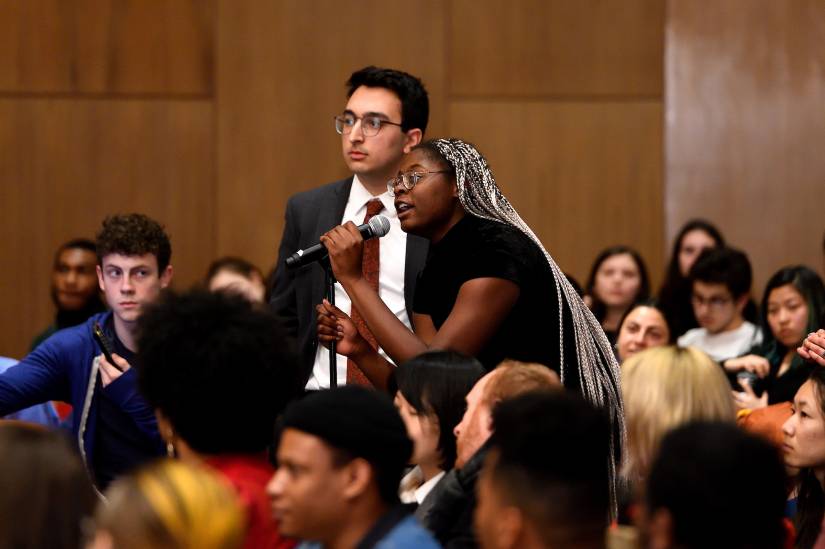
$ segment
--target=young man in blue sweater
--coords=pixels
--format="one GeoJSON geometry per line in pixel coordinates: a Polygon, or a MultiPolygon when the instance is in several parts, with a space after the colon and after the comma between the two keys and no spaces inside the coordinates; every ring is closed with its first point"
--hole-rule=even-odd
{"type": "Polygon", "coordinates": [[[63,400],[73,405],[72,429],[82,457],[98,488],[102,490],[116,477],[164,452],[153,411],[139,394],[134,369],[136,354],[136,325],[144,307],[157,299],[162,289],[168,286],[172,279],[171,250],[169,239],[160,224],[141,213],[106,217],[97,236],[97,277],[110,311],[94,315],[83,324],[57,332],[16,365],[0,375],[0,416],[49,400],[63,400]],[[98,323],[112,344],[114,365],[107,361],[93,335],[94,322],[98,323]]]}

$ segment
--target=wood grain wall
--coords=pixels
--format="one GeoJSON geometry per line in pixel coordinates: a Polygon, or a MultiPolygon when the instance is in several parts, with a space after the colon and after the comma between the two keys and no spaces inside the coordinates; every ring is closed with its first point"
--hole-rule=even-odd
{"type": "Polygon", "coordinates": [[[668,7],[666,70],[666,202],[667,236],[672,237],[686,220],[700,214],[719,226],[731,244],[748,251],[755,270],[754,292],[759,299],[770,274],[786,265],[804,263],[823,273],[822,240],[825,229],[825,123],[825,4],[820,0],[732,0],[721,2],[710,0],[670,0],[668,7]]]}
{"type": "Polygon", "coordinates": [[[663,259],[663,66],[665,10],[664,0],[514,0],[505,4],[488,0],[423,0],[412,2],[313,0],[5,0],[0,4],[0,198],[0,355],[21,356],[31,336],[47,324],[53,311],[48,296],[50,262],[56,245],[72,236],[92,236],[105,213],[140,209],[164,222],[172,235],[177,286],[187,286],[199,278],[211,258],[228,253],[244,255],[266,269],[274,263],[287,196],[346,174],[331,117],[345,105],[344,82],[351,71],[369,64],[397,67],[423,77],[431,96],[430,136],[458,136],[475,142],[489,159],[501,187],[564,268],[583,282],[593,256],[605,246],[623,242],[639,248],[657,281],[663,259]]]}

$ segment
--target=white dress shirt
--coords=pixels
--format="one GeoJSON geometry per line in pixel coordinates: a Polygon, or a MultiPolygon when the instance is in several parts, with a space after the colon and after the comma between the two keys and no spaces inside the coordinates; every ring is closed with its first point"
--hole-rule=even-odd
{"type": "MultiPolygon", "coordinates": [[[[406,255],[406,234],[401,228],[394,205],[394,200],[387,191],[375,197],[366,189],[355,175],[341,224],[351,221],[358,225],[362,225],[366,212],[366,203],[375,198],[380,199],[385,208],[379,213],[390,221],[390,232],[380,239],[379,296],[391,311],[410,329],[411,325],[407,312],[404,291],[404,282],[406,255]]],[[[313,390],[329,387],[329,350],[319,343],[312,374],[307,382],[306,389],[313,390]]],[[[349,315],[353,304],[339,282],[335,283],[335,305],[349,315]]],[[[344,385],[346,381],[347,360],[343,355],[337,355],[337,376],[339,385],[344,385]]],[[[379,348],[380,354],[389,360],[384,350],[379,348]]]]}

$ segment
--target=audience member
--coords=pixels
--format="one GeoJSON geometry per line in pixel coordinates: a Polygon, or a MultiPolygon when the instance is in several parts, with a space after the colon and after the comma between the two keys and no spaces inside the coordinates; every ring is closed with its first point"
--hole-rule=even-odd
{"type": "Polygon", "coordinates": [[[232,489],[219,477],[204,469],[165,459],[115,481],[107,491],[107,501],[99,503],[95,519],[96,532],[87,549],[240,549],[244,538],[245,526],[243,513],[232,489]]]}
{"type": "Polygon", "coordinates": [[[815,365],[804,360],[796,351],[807,335],[818,327],[820,318],[825,312],[825,287],[817,274],[806,266],[782,268],[769,279],[763,295],[761,321],[764,338],[763,343],[750,350],[750,354],[722,362],[724,367],[731,377],[739,376],[740,382],[733,387],[744,392],[735,392],[734,397],[739,407],[745,409],[754,409],[781,402],[791,401],[799,388],[805,382],[815,365]]]}
{"type": "MultiPolygon", "coordinates": [[[[41,404],[37,404],[28,408],[23,409],[5,416],[5,419],[16,420],[37,424],[47,427],[57,427],[59,424],[59,417],[53,405],[49,401],[41,404]]],[[[9,368],[17,364],[17,360],[4,357],[0,357],[0,375],[9,368]]]]}
{"type": "Polygon", "coordinates": [[[205,292],[196,290],[182,295],[170,295],[147,310],[141,319],[139,345],[141,352],[138,369],[141,390],[155,411],[161,435],[166,443],[168,453],[192,464],[203,463],[217,471],[230,482],[238,494],[246,514],[248,528],[244,548],[289,547],[293,543],[281,537],[270,512],[265,487],[274,470],[267,460],[266,450],[272,439],[276,418],[297,391],[295,380],[297,361],[291,350],[285,331],[273,313],[256,307],[239,295],[205,292]]]}
{"type": "Polygon", "coordinates": [[[792,410],[794,414],[783,424],[784,442],[783,449],[786,466],[800,469],[796,520],[798,536],[797,547],[807,549],[812,547],[820,532],[825,506],[825,492],[823,488],[823,475],[825,475],[825,369],[815,368],[808,379],[800,388],[794,397],[792,410]]]}
{"type": "MultiPolygon", "coordinates": [[[[370,66],[354,72],[348,81],[347,104],[343,113],[335,118],[335,127],[341,138],[343,156],[351,177],[291,197],[286,205],[285,222],[276,268],[271,304],[275,312],[284,318],[290,332],[300,343],[302,378],[309,390],[330,387],[329,353],[326,347],[317,345],[315,306],[322,302],[325,290],[323,267],[317,263],[292,271],[286,269],[285,260],[296,251],[317,244],[324,232],[339,224],[349,222],[359,225],[379,212],[389,220],[391,229],[384,238],[372,240],[364,264],[388,308],[407,329],[411,326],[412,304],[416,281],[427,255],[427,241],[401,231],[392,199],[386,192],[386,182],[395,175],[403,155],[420,142],[427,126],[429,113],[428,95],[420,79],[404,72],[370,66]]],[[[355,363],[340,355],[337,359],[337,383],[370,383],[355,363]]],[[[336,284],[335,302],[341,310],[360,318],[353,308],[347,290],[336,284]]],[[[374,344],[365,324],[359,322],[359,329],[374,344]]]]}
{"type": "Polygon", "coordinates": [[[265,303],[266,289],[262,272],[256,266],[241,258],[228,256],[217,259],[209,266],[205,280],[206,288],[210,291],[226,291],[238,293],[253,303],[265,303]]]}
{"type": "Polygon", "coordinates": [[[708,354],[717,362],[742,355],[762,341],[762,335],[758,327],[744,318],[743,313],[750,300],[752,277],[751,265],[747,257],[743,252],[730,248],[713,248],[703,251],[692,267],[689,276],[692,283],[692,301],[695,315],[700,327],[690,330],[678,339],[679,346],[695,346],[708,354]]]}
{"type": "Polygon", "coordinates": [[[478,483],[478,503],[475,514],[475,525],[481,547],[486,549],[572,547],[597,549],[604,547],[610,496],[608,488],[609,438],[609,425],[603,414],[577,396],[562,392],[524,394],[501,403],[493,413],[494,432],[491,437],[490,446],[478,483]]]}
{"type": "Polygon", "coordinates": [[[729,384],[720,367],[704,353],[695,348],[680,348],[671,346],[648,349],[628,359],[622,366],[622,389],[627,425],[627,459],[624,469],[626,476],[631,483],[637,483],[645,478],[662,439],[667,432],[680,425],[697,420],[735,422],[735,411],[729,384]]]}
{"type": "Polygon", "coordinates": [[[452,429],[461,421],[465,409],[464,400],[473,386],[484,374],[484,369],[476,359],[453,351],[432,351],[418,356],[398,366],[393,374],[397,389],[394,402],[401,415],[414,446],[413,454],[410,462],[416,466],[402,479],[400,494],[403,503],[417,503],[416,515],[424,521],[435,499],[426,497],[448,470],[452,468],[456,458],[456,439],[452,429]]]}
{"type": "Polygon", "coordinates": [[[636,304],[629,309],[620,323],[616,346],[619,362],[621,363],[634,354],[649,348],[667,345],[670,339],[669,327],[663,312],[655,300],[649,299],[636,304]]]}
{"type": "Polygon", "coordinates": [[[52,271],[51,297],[56,309],[55,321],[41,333],[34,338],[31,344],[31,350],[59,330],[83,323],[92,315],[103,312],[106,308],[100,296],[96,272],[97,258],[95,242],[85,239],[73,239],[59,247],[55,254],[52,271]]]}
{"type": "Polygon", "coordinates": [[[658,295],[658,299],[671,330],[671,342],[675,342],[677,338],[689,330],[698,327],[692,304],[692,286],[688,275],[693,264],[703,250],[726,245],[723,236],[717,228],[706,220],[694,219],[686,223],[680,230],[674,242],[664,281],[658,295]]]}
{"type": "Polygon", "coordinates": [[[287,409],[282,420],[282,430],[277,451],[278,469],[268,486],[273,511],[280,522],[283,533],[310,541],[305,547],[383,547],[422,549],[439,547],[436,543],[399,502],[397,490],[403,470],[412,453],[413,445],[407,436],[404,424],[388,398],[380,393],[355,386],[348,386],[310,394],[287,409]]]}
{"type": "Polygon", "coordinates": [[[466,396],[467,408],[460,422],[455,428],[457,451],[455,468],[448,472],[431,494],[434,499],[430,514],[422,523],[432,532],[445,548],[473,547],[477,544],[472,524],[473,514],[476,504],[476,482],[487,452],[486,444],[493,431],[492,414],[498,404],[527,392],[560,388],[558,376],[551,370],[539,364],[526,364],[513,361],[507,361],[480,379],[466,396]]]}
{"type": "Polygon", "coordinates": [[[81,523],[92,514],[96,498],[87,474],[79,457],[63,434],[16,422],[0,422],[0,547],[19,549],[79,549],[82,545],[81,523]]]}
{"type": "MultiPolygon", "coordinates": [[[[620,446],[623,424],[618,383],[618,370],[613,352],[600,327],[542,245],[500,191],[485,159],[472,145],[457,139],[440,139],[420,145],[404,158],[398,176],[389,182],[403,230],[429,238],[432,246],[415,295],[414,333],[395,318],[363,276],[360,268],[363,239],[353,223],[337,227],[322,237],[337,278],[354,302],[384,350],[398,364],[431,348],[456,350],[477,357],[486,368],[492,368],[506,358],[543,364],[555,370],[567,384],[609,410],[615,447],[620,446]]],[[[338,341],[338,352],[353,358],[377,386],[385,386],[392,367],[366,343],[343,312],[326,302],[318,307],[319,337],[323,342],[338,341]]]]}
{"type": "Polygon", "coordinates": [[[646,547],[660,549],[779,549],[789,546],[790,536],[784,520],[785,494],[785,474],[778,451],[766,441],[727,423],[707,423],[699,422],[676,428],[664,438],[660,451],[652,466],[647,486],[645,528],[646,547]]]}
{"type": "Polygon", "coordinates": [[[98,257],[97,276],[111,311],[92,316],[82,325],[60,331],[41,344],[30,354],[0,376],[0,414],[4,415],[48,400],[65,400],[73,405],[72,430],[80,446],[80,452],[98,487],[103,490],[112,479],[161,454],[162,447],[154,415],[137,390],[136,375],[132,369],[138,349],[136,341],[137,322],[145,307],[156,299],[172,279],[171,244],[161,225],[141,213],[106,217],[96,241],[98,257]],[[94,323],[98,323],[112,344],[114,365],[108,362],[93,335],[94,323]]]}
{"type": "Polygon", "coordinates": [[[632,248],[625,246],[615,246],[603,250],[597,257],[592,266],[586,287],[587,303],[602,326],[610,342],[615,344],[618,334],[621,320],[633,303],[648,298],[650,293],[647,269],[640,255],[632,248]]]}

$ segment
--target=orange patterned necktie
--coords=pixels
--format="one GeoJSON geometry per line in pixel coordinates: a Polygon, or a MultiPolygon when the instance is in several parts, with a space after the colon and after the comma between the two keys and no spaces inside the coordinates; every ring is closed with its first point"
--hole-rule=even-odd
{"type": "MultiPolygon", "coordinates": [[[[372,238],[364,242],[362,260],[362,272],[364,277],[373,289],[378,293],[379,283],[380,253],[379,238],[372,238]]],[[[360,334],[374,349],[378,348],[377,342],[354,304],[351,310],[351,317],[360,334]]],[[[353,360],[347,359],[347,373],[346,380],[347,384],[354,384],[368,386],[373,385],[353,360]]],[[[383,203],[378,199],[372,199],[367,204],[367,211],[363,222],[366,223],[383,209],[383,203]]]]}

